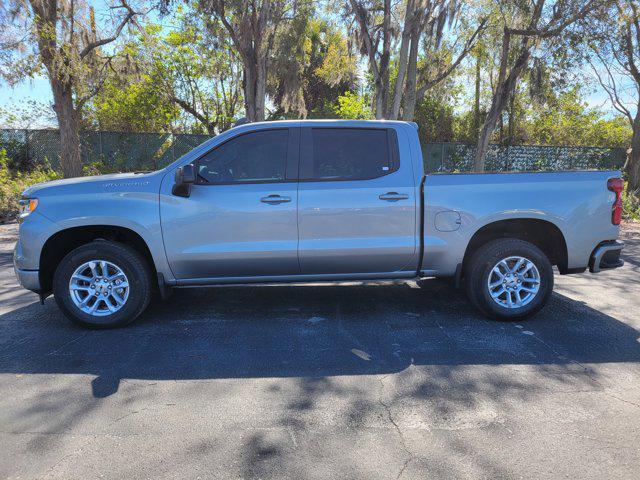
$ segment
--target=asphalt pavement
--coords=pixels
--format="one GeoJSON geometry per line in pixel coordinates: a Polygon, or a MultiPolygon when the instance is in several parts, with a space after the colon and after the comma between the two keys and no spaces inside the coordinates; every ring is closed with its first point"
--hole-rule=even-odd
{"type": "Polygon", "coordinates": [[[41,307],[36,296],[17,287],[10,262],[16,226],[0,226],[0,478],[127,478],[367,479],[500,478],[639,478],[640,465],[640,225],[625,227],[624,268],[595,275],[556,276],[556,290],[549,304],[532,320],[515,323],[490,322],[477,314],[461,292],[437,280],[402,283],[251,287],[178,290],[168,302],[154,304],[137,322],[125,329],[92,332],[71,325],[58,310],[52,297],[41,307]]]}

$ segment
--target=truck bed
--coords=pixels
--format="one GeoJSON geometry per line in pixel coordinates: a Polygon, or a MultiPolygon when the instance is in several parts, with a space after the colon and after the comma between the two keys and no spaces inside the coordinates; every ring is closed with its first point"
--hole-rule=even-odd
{"type": "Polygon", "coordinates": [[[572,171],[566,172],[468,174],[440,174],[426,175],[424,179],[424,247],[422,267],[423,274],[443,276],[453,275],[473,235],[490,224],[511,219],[532,219],[551,223],[560,230],[566,243],[567,259],[566,269],[578,269],[586,267],[594,247],[602,241],[616,239],[619,228],[610,221],[611,206],[615,199],[615,194],[607,189],[607,180],[621,175],[620,171],[572,171]]]}

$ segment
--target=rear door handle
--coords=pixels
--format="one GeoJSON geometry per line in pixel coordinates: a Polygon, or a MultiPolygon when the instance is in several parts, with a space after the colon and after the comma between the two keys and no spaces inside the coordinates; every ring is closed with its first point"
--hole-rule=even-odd
{"type": "Polygon", "coordinates": [[[381,200],[388,201],[392,201],[405,200],[409,198],[409,196],[405,194],[400,194],[396,192],[388,192],[385,194],[383,194],[379,196],[380,201],[381,200]]]}
{"type": "Polygon", "coordinates": [[[276,194],[272,194],[265,197],[263,197],[259,200],[263,203],[272,204],[278,204],[282,203],[291,202],[291,197],[285,196],[281,196],[276,194]]]}

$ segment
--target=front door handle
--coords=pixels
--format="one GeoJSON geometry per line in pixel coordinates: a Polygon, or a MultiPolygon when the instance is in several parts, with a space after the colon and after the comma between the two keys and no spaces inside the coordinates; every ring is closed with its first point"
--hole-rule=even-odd
{"type": "Polygon", "coordinates": [[[405,200],[409,198],[409,196],[405,194],[400,194],[396,192],[388,192],[385,194],[383,194],[379,196],[380,201],[381,200],[388,201],[392,201],[405,200]]]}
{"type": "Polygon", "coordinates": [[[291,202],[291,197],[285,196],[281,196],[276,194],[272,194],[265,197],[263,197],[259,200],[263,203],[272,204],[278,204],[282,203],[291,202]]]}

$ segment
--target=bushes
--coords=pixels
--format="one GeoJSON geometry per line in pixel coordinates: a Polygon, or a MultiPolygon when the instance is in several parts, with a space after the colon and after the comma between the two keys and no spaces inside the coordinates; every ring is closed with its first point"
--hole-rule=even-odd
{"type": "Polygon", "coordinates": [[[0,149],[0,223],[15,219],[19,212],[19,201],[21,193],[28,187],[36,183],[40,183],[60,178],[60,175],[48,168],[39,167],[29,172],[23,173],[12,170],[9,166],[9,161],[5,149],[0,149]]]}
{"type": "Polygon", "coordinates": [[[637,193],[629,192],[626,187],[622,197],[623,205],[623,215],[625,219],[632,221],[640,221],[640,198],[637,193]]]}

